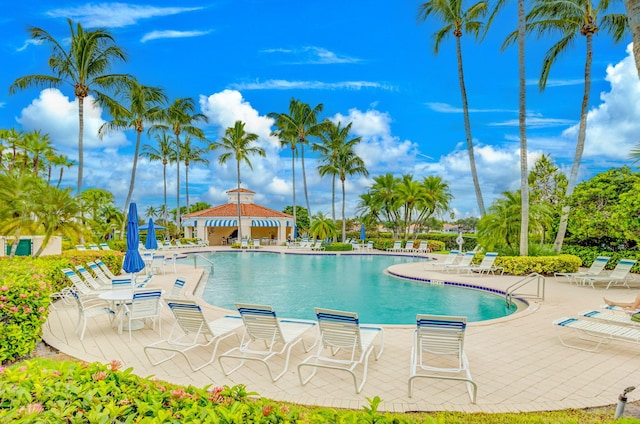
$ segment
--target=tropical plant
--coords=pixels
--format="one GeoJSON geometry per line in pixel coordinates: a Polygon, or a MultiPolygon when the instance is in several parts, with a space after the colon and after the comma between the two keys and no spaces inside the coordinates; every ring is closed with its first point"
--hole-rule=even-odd
{"type": "Polygon", "coordinates": [[[75,28],[72,19],[67,19],[70,31],[69,48],[65,49],[66,42],[62,43],[58,41],[45,30],[37,27],[29,27],[30,36],[37,42],[51,45],[52,51],[48,63],[53,75],[34,74],[17,78],[8,89],[11,93],[31,87],[43,88],[58,87],[67,84],[73,87],[75,96],[78,101],[79,130],[78,135],[78,171],[77,194],[82,192],[83,167],[84,105],[85,98],[91,95],[98,99],[105,99],[109,97],[103,90],[108,90],[122,85],[129,77],[123,74],[112,74],[106,73],[116,61],[127,61],[124,51],[116,45],[114,38],[109,32],[103,29],[97,29],[93,31],[86,31],[79,22],[75,28]]]}
{"type": "MultiPolygon", "coordinates": [[[[39,185],[36,191],[35,196],[38,200],[32,212],[35,216],[37,225],[44,232],[44,236],[41,246],[33,255],[37,257],[40,256],[48,244],[53,235],[61,235],[73,240],[81,238],[87,230],[77,218],[80,211],[80,204],[76,198],[72,196],[70,188],[64,189],[42,185],[39,185]]],[[[83,196],[87,191],[82,192],[83,196]]]]}
{"type": "Polygon", "coordinates": [[[192,145],[191,141],[191,137],[187,135],[184,140],[181,156],[185,165],[185,179],[186,201],[186,214],[191,212],[189,201],[189,182],[188,178],[189,172],[189,167],[191,163],[201,163],[209,166],[209,160],[202,156],[206,151],[205,149],[192,145]]]}
{"type": "MultiPolygon", "coordinates": [[[[153,122],[160,114],[160,106],[166,102],[167,98],[162,89],[141,84],[134,78],[130,78],[124,86],[117,88],[115,95],[124,99],[120,102],[112,98],[100,97],[99,101],[101,105],[108,108],[114,120],[105,123],[98,129],[98,135],[101,140],[107,134],[117,131],[132,129],[136,132],[136,139],[129,187],[123,211],[128,211],[134,190],[141,136],[144,131],[145,122],[153,122]]],[[[124,234],[124,227],[121,227],[121,234],[124,234]]]]}
{"type": "MultiPolygon", "coordinates": [[[[333,143],[340,143],[340,146],[335,145],[336,152],[331,154],[324,162],[326,163],[319,166],[318,170],[321,176],[329,175],[338,177],[341,181],[342,195],[342,240],[346,240],[346,221],[345,210],[346,202],[345,183],[347,176],[360,175],[368,176],[369,174],[363,160],[354,152],[354,146],[361,141],[360,137],[347,141],[349,124],[342,133],[333,143]]],[[[340,135],[340,126],[338,123],[336,130],[340,135]]]]}
{"type": "Polygon", "coordinates": [[[251,169],[253,169],[248,156],[254,154],[263,157],[267,156],[263,148],[251,146],[253,143],[258,140],[259,136],[253,133],[249,133],[245,131],[245,123],[239,120],[232,127],[228,127],[225,131],[225,136],[220,139],[220,141],[211,143],[208,148],[212,150],[222,149],[226,151],[218,156],[218,164],[223,165],[232,157],[236,160],[237,178],[237,201],[238,223],[238,238],[242,239],[241,211],[240,194],[241,185],[240,170],[240,165],[242,161],[251,169]]]}
{"type": "Polygon", "coordinates": [[[163,188],[164,202],[160,212],[166,225],[168,220],[167,217],[167,186],[166,169],[173,152],[171,141],[167,135],[166,131],[162,131],[160,134],[156,134],[155,137],[158,146],[156,149],[153,145],[146,144],[142,146],[141,156],[146,157],[150,162],[157,161],[161,161],[163,166],[163,188]]]}
{"type": "MultiPolygon", "coordinates": [[[[280,140],[283,145],[290,144],[293,156],[299,145],[300,152],[305,198],[307,209],[311,215],[307,189],[304,156],[304,145],[308,143],[308,136],[317,136],[325,129],[326,122],[318,122],[318,114],[322,112],[323,108],[323,104],[319,104],[312,108],[307,104],[296,99],[292,98],[289,105],[289,114],[272,112],[267,115],[274,120],[277,130],[273,132],[280,140]]],[[[294,162],[292,156],[292,172],[295,173],[294,162]]],[[[295,198],[295,184],[293,190],[295,198]]]]}
{"type": "Polygon", "coordinates": [[[41,183],[40,179],[30,173],[21,172],[15,168],[5,173],[0,174],[0,234],[6,234],[12,236],[13,240],[10,255],[13,259],[15,255],[21,235],[35,230],[35,225],[32,216],[32,212],[38,202],[36,198],[35,193],[41,183]]]}
{"type": "Polygon", "coordinates": [[[485,208],[476,168],[472,137],[468,102],[464,77],[461,38],[465,31],[477,38],[483,25],[479,19],[486,14],[488,6],[487,1],[479,1],[463,11],[463,0],[429,0],[418,6],[418,20],[423,22],[433,16],[443,22],[446,25],[434,33],[434,53],[438,53],[442,41],[452,34],[456,41],[456,51],[458,67],[458,76],[462,101],[463,113],[467,147],[469,152],[470,168],[474,185],[476,197],[480,214],[485,215],[485,208]]]}
{"type": "MultiPolygon", "coordinates": [[[[177,187],[177,204],[176,211],[180,211],[180,160],[181,146],[180,135],[183,133],[191,136],[197,139],[205,140],[205,135],[202,129],[194,125],[200,122],[208,122],[208,118],[204,115],[199,113],[195,113],[196,108],[195,101],[191,98],[176,98],[173,103],[161,111],[156,117],[160,123],[153,124],[149,132],[156,133],[154,132],[162,133],[171,131],[175,135],[174,146],[173,144],[175,155],[173,157],[177,167],[176,183],[177,187]]],[[[180,217],[178,213],[176,216],[176,224],[180,232],[180,217]]],[[[170,161],[173,158],[169,156],[170,161]]]]}
{"type": "Polygon", "coordinates": [[[337,233],[337,229],[335,221],[333,219],[321,212],[318,212],[313,218],[310,228],[310,233],[311,237],[315,239],[324,240],[335,237],[337,233]]]}
{"type": "MultiPolygon", "coordinates": [[[[591,83],[591,74],[593,55],[593,36],[602,30],[611,35],[614,41],[619,42],[625,33],[628,24],[626,15],[614,13],[606,14],[612,2],[608,0],[602,0],[596,5],[592,0],[535,0],[532,8],[526,18],[526,28],[529,33],[533,32],[539,37],[552,33],[558,33],[561,38],[546,52],[538,84],[540,89],[544,91],[552,67],[556,62],[558,58],[575,40],[578,35],[584,36],[586,45],[584,84],[577,141],[566,193],[567,197],[571,197],[576,185],[586,137],[587,123],[587,115],[589,103],[591,83]]],[[[554,245],[555,251],[560,252],[566,232],[570,207],[567,203],[563,208],[554,245]]],[[[507,45],[513,42],[515,35],[511,34],[503,45],[507,45]]]]}

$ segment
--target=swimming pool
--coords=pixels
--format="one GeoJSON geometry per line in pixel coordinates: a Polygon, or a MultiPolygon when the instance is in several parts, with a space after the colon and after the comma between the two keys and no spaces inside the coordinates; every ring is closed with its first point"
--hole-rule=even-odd
{"type": "Polygon", "coordinates": [[[395,278],[385,274],[384,270],[391,265],[424,260],[403,256],[365,255],[299,255],[244,251],[240,252],[220,252],[204,256],[215,264],[202,296],[209,304],[233,310],[236,303],[251,303],[272,305],[279,315],[294,318],[315,319],[314,307],[319,307],[357,312],[362,322],[384,324],[415,324],[416,313],[466,316],[470,322],[486,320],[507,316],[514,312],[515,308],[507,308],[503,297],[485,291],[438,284],[431,284],[395,278]]]}

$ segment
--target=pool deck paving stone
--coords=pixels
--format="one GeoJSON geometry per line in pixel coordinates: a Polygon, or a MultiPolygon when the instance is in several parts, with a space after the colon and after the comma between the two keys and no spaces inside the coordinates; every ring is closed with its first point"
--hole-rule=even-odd
{"type": "MultiPolygon", "coordinates": [[[[142,347],[168,335],[173,323],[169,308],[162,308],[162,337],[149,326],[134,332],[132,343],[126,330],[119,335],[107,318],[89,320],[83,342],[74,333],[77,312],[75,306],[56,303],[43,330],[44,341],[58,350],[81,360],[107,363],[116,359],[139,375],[180,384],[200,387],[245,384],[248,390],[270,399],[329,407],[361,409],[369,404],[366,399],[378,396],[382,399],[379,410],[396,412],[445,410],[467,412],[521,412],[593,407],[615,404],[624,387],[640,385],[640,349],[638,344],[615,341],[601,346],[597,352],[585,352],[563,346],[557,337],[551,321],[564,316],[573,316],[580,311],[601,307],[603,295],[618,300],[630,300],[637,294],[637,289],[613,288],[607,290],[570,284],[562,279],[546,278],[545,301],[529,299],[529,307],[508,317],[489,321],[472,323],[467,326],[465,345],[472,375],[478,386],[477,405],[470,402],[464,382],[423,379],[415,380],[413,398],[408,397],[408,377],[413,326],[385,325],[385,349],[379,361],[370,360],[367,382],[360,394],[356,394],[351,376],[345,372],[322,370],[305,386],[300,385],[296,365],[308,355],[299,344],[293,348],[288,372],[274,384],[262,364],[249,362],[229,376],[224,376],[217,361],[194,373],[180,356],[157,366],[150,366],[142,347]]],[[[523,277],[507,276],[479,276],[425,270],[424,261],[390,266],[392,272],[413,278],[453,281],[503,290],[523,277]]],[[[188,281],[184,292],[192,294],[204,270],[182,262],[174,274],[172,264],[165,267],[166,274],[155,275],[147,287],[162,287],[168,294],[176,277],[183,276],[188,281]]],[[[214,319],[235,312],[203,304],[207,318],[214,319]]],[[[231,337],[220,344],[218,354],[237,346],[238,340],[231,337]]],[[[205,361],[212,355],[210,350],[200,349],[191,353],[198,356],[194,361],[205,361]]],[[[292,250],[277,246],[262,247],[262,251],[288,252],[292,250]]],[[[316,333],[311,330],[304,334],[305,341],[313,342],[316,333]]],[[[640,396],[632,391],[628,401],[636,401],[640,396]]],[[[274,360],[274,368],[282,363],[274,360]]],[[[530,287],[525,293],[536,291],[530,287]]]]}

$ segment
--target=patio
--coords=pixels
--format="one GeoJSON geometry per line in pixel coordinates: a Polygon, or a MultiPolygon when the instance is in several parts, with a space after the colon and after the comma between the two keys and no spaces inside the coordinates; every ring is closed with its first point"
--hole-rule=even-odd
{"type": "MultiPolygon", "coordinates": [[[[614,404],[624,387],[640,385],[640,350],[636,344],[613,341],[594,354],[561,346],[551,324],[553,320],[563,316],[574,316],[579,311],[600,307],[603,295],[618,300],[632,300],[637,290],[613,288],[608,290],[569,285],[566,281],[546,278],[546,300],[539,302],[532,301],[527,309],[506,318],[468,324],[465,345],[472,374],[478,385],[478,399],[475,405],[470,403],[464,383],[421,379],[415,383],[413,399],[407,396],[407,386],[413,326],[385,326],[385,351],[379,361],[371,361],[366,385],[360,394],[356,394],[349,374],[326,371],[320,373],[306,386],[300,386],[296,366],[307,356],[299,345],[294,348],[288,372],[277,383],[272,383],[264,367],[258,364],[249,363],[228,377],[224,376],[217,361],[194,373],[183,359],[177,358],[155,367],[150,365],[143,352],[143,346],[159,339],[158,333],[148,327],[135,332],[131,344],[127,332],[119,335],[110,325],[108,319],[89,321],[83,342],[73,333],[77,314],[75,306],[58,305],[51,313],[43,335],[44,340],[56,349],[81,360],[107,362],[117,360],[137,374],[184,385],[215,386],[245,384],[248,390],[270,399],[329,407],[359,409],[369,404],[365,398],[379,396],[382,400],[379,409],[393,412],[447,410],[469,412],[520,412],[592,407],[614,404]]],[[[410,277],[439,279],[485,286],[503,290],[522,277],[504,276],[469,276],[427,271],[420,262],[394,266],[392,272],[410,277]]],[[[193,291],[204,270],[179,263],[176,274],[169,266],[166,274],[156,275],[148,287],[159,287],[169,292],[177,275],[187,279],[186,292],[193,291]]],[[[230,311],[206,305],[205,313],[210,320],[221,317],[230,311]]],[[[172,323],[169,308],[163,308],[163,337],[168,336],[172,323]]],[[[238,344],[233,337],[222,342],[218,352],[223,352],[238,344]]],[[[263,250],[286,250],[286,246],[267,246],[263,250]]],[[[638,394],[632,391],[628,401],[638,400],[638,394]]],[[[309,331],[304,336],[311,341],[316,333],[309,331]]],[[[207,358],[208,352],[203,350],[201,360],[207,358]]]]}

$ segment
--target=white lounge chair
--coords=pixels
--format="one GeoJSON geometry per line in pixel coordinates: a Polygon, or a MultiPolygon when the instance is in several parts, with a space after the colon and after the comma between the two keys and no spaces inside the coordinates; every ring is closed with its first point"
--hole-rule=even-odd
{"type": "Polygon", "coordinates": [[[635,264],[637,260],[629,259],[621,259],[609,275],[581,277],[577,280],[585,285],[588,284],[595,288],[595,283],[607,283],[606,289],[610,288],[613,285],[622,285],[629,288],[627,280],[631,269],[635,264]]]}
{"type": "Polygon", "coordinates": [[[394,252],[398,252],[402,251],[402,241],[394,241],[394,243],[392,247],[391,248],[387,248],[386,251],[394,252]]]}
{"type": "Polygon", "coordinates": [[[261,247],[260,240],[261,239],[255,238],[257,239],[253,239],[253,244],[252,248],[255,249],[259,249],[261,247]]]}
{"type": "Polygon", "coordinates": [[[455,271],[464,270],[470,266],[471,266],[471,263],[475,256],[475,252],[471,251],[467,251],[461,258],[459,263],[455,264],[445,265],[444,267],[444,271],[455,271]]]}
{"type": "Polygon", "coordinates": [[[314,344],[307,348],[302,338],[303,333],[315,326],[315,322],[303,320],[278,319],[275,312],[271,306],[243,304],[236,304],[237,308],[240,313],[244,327],[243,335],[239,346],[232,349],[220,355],[218,359],[224,374],[228,375],[240,368],[247,361],[259,361],[266,365],[270,378],[275,382],[285,374],[288,368],[291,351],[294,346],[301,342],[306,353],[314,344]],[[272,358],[284,355],[284,368],[279,374],[274,375],[270,362],[272,358]],[[239,365],[225,370],[224,361],[229,359],[240,361],[239,365]]]}
{"type": "Polygon", "coordinates": [[[636,328],[624,325],[618,325],[586,320],[577,318],[564,317],[554,321],[553,324],[560,342],[565,346],[580,350],[595,352],[602,344],[614,340],[636,343],[640,343],[640,328],[636,328]],[[596,344],[591,348],[587,348],[569,343],[562,337],[563,329],[571,329],[579,339],[596,344]]]}
{"type": "Polygon", "coordinates": [[[85,245],[79,244],[75,246],[76,248],[76,250],[82,251],[86,251],[87,249],[85,245]]]}
{"type": "Polygon", "coordinates": [[[98,260],[93,261],[101,268],[105,275],[111,279],[116,278],[116,277],[101,259],[96,259],[98,260]]]}
{"type": "Polygon", "coordinates": [[[242,322],[239,316],[226,316],[208,323],[200,307],[195,301],[187,300],[168,299],[167,303],[173,315],[175,322],[167,339],[158,341],[144,347],[145,354],[153,366],[167,361],[179,354],[183,356],[192,370],[196,371],[201,369],[213,362],[220,342],[225,339],[236,334],[235,330],[242,326],[242,322]],[[205,349],[209,348],[213,344],[213,349],[208,360],[198,365],[194,364],[189,354],[192,350],[200,348],[205,349]],[[159,359],[151,352],[160,351],[169,353],[168,357],[164,355],[159,359]]]}
{"type": "Polygon", "coordinates": [[[181,298],[183,297],[181,292],[184,287],[186,283],[186,281],[184,277],[178,277],[174,282],[170,296],[171,298],[176,299],[181,298]]]}
{"type": "Polygon", "coordinates": [[[578,316],[597,320],[605,322],[612,324],[621,325],[627,325],[635,327],[640,327],[640,322],[634,321],[631,320],[631,311],[627,311],[630,313],[620,313],[609,309],[603,310],[589,310],[578,313],[578,316]]]}
{"type": "Polygon", "coordinates": [[[75,300],[78,308],[78,320],[76,324],[75,333],[79,335],[80,340],[83,340],[87,324],[88,319],[92,319],[101,316],[108,316],[111,322],[115,314],[113,310],[109,308],[106,302],[97,298],[91,299],[87,299],[79,295],[74,289],[70,289],[69,292],[75,300]]]}
{"type": "Polygon", "coordinates": [[[311,250],[318,251],[324,250],[325,249],[323,245],[322,247],[322,242],[323,241],[319,240],[314,243],[314,244],[311,248],[311,250]]]}
{"type": "Polygon", "coordinates": [[[366,245],[366,250],[369,251],[373,251],[374,247],[374,242],[372,241],[368,241],[366,245]]]}
{"type": "Polygon", "coordinates": [[[152,257],[151,261],[149,265],[149,273],[151,274],[155,273],[160,274],[160,273],[164,274],[164,266],[165,260],[164,255],[152,255],[152,257]]]}
{"type": "Polygon", "coordinates": [[[75,266],[76,271],[80,274],[84,281],[88,286],[94,290],[107,290],[111,289],[110,285],[103,284],[102,281],[99,281],[95,278],[81,265],[75,266]]]}
{"type": "Polygon", "coordinates": [[[160,303],[162,292],[161,290],[155,290],[143,289],[134,291],[132,301],[124,304],[125,312],[125,317],[128,322],[127,327],[129,331],[129,340],[131,343],[132,337],[131,338],[132,323],[135,320],[151,319],[155,331],[156,321],[158,325],[158,334],[161,334],[160,303]]]}
{"type": "Polygon", "coordinates": [[[77,273],[70,268],[62,268],[61,270],[71,282],[72,286],[76,293],[84,298],[97,297],[100,291],[94,289],[87,285],[80,277],[77,273]]]}
{"type": "Polygon", "coordinates": [[[415,242],[413,241],[407,241],[404,248],[402,248],[402,252],[410,253],[414,253],[416,251],[415,246],[414,248],[415,242]]]}
{"type": "Polygon", "coordinates": [[[431,262],[425,264],[425,270],[443,270],[449,265],[454,265],[459,256],[459,251],[455,250],[451,250],[446,257],[443,262],[431,262]]]}
{"type": "Polygon", "coordinates": [[[246,239],[242,239],[240,248],[243,249],[249,249],[248,240],[246,239]]]}
{"type": "Polygon", "coordinates": [[[101,250],[97,244],[91,243],[93,244],[89,244],[89,249],[94,251],[98,251],[101,250]]]}
{"type": "Polygon", "coordinates": [[[101,249],[101,250],[108,251],[112,250],[108,244],[106,243],[100,243],[100,245],[99,245],[101,249]]]}
{"type": "Polygon", "coordinates": [[[465,267],[458,268],[458,272],[466,271],[470,274],[475,272],[481,275],[485,273],[490,273],[495,275],[495,271],[500,271],[502,276],[504,271],[504,267],[495,266],[493,265],[498,255],[498,252],[487,252],[479,265],[472,265],[465,267]]]}
{"type": "Polygon", "coordinates": [[[339,311],[319,308],[315,308],[319,328],[319,345],[316,353],[303,360],[298,366],[298,373],[302,385],[307,384],[316,373],[318,368],[347,371],[352,376],[357,394],[361,391],[366,382],[369,358],[373,352],[375,360],[379,359],[384,349],[384,333],[382,328],[378,326],[360,326],[357,313],[339,311]],[[355,371],[357,367],[362,367],[362,375],[360,384],[355,371]],[[303,368],[313,368],[309,376],[303,376],[303,368]]]}
{"type": "Polygon", "coordinates": [[[554,273],[554,277],[566,277],[570,283],[573,282],[578,283],[578,279],[585,277],[598,276],[603,272],[606,265],[611,258],[607,256],[598,256],[592,263],[588,270],[583,272],[567,273],[554,273]]]}
{"type": "Polygon", "coordinates": [[[469,365],[464,349],[464,339],[466,327],[466,317],[428,315],[417,314],[417,327],[414,333],[408,388],[408,395],[412,398],[414,381],[419,378],[451,380],[466,382],[469,395],[472,403],[476,404],[477,392],[477,385],[473,380],[470,372],[469,365]]]}
{"type": "Polygon", "coordinates": [[[430,253],[430,249],[428,248],[428,244],[426,240],[422,240],[419,245],[415,251],[417,253],[423,254],[427,254],[430,253]]]}

